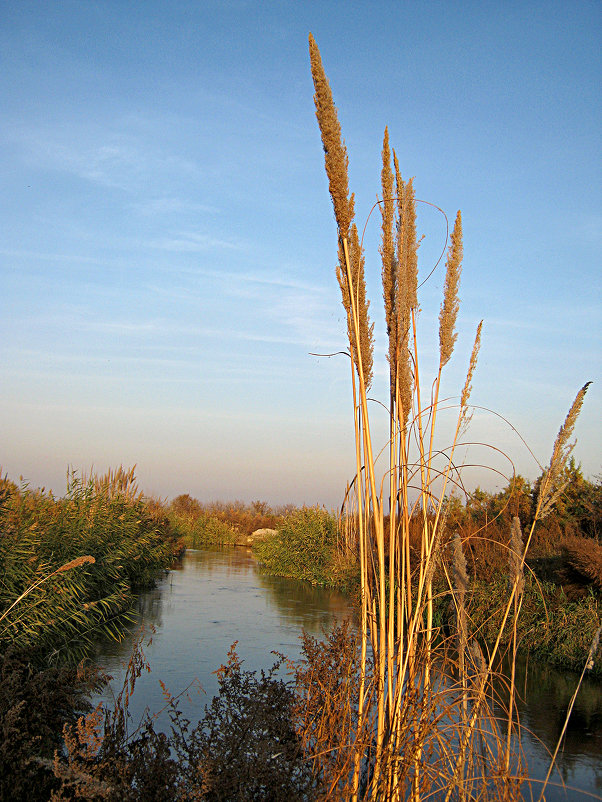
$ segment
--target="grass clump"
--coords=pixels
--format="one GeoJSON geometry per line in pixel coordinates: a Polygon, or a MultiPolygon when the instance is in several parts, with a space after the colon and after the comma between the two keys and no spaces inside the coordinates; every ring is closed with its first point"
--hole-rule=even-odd
{"type": "MultiPolygon", "coordinates": [[[[566,470],[574,444],[570,440],[589,385],[581,387],[557,436],[548,467],[543,472],[533,503],[531,521],[523,537],[520,517],[514,513],[504,535],[506,581],[486,658],[471,621],[468,567],[462,538],[450,525],[450,496],[465,489],[459,452],[471,415],[470,397],[481,342],[482,322],[477,327],[463,387],[455,406],[442,398],[442,378],[456,347],[463,249],[461,212],[456,215],[446,259],[443,297],[439,318],[439,360],[433,376],[425,379],[417,323],[420,310],[416,226],[416,201],[412,180],[404,181],[385,129],[382,153],[381,198],[376,202],[382,214],[382,272],[384,309],[388,340],[389,385],[387,416],[390,437],[381,450],[372,444],[374,408],[368,396],[373,376],[374,342],[366,295],[363,248],[354,219],[354,195],[349,193],[347,151],[341,136],[337,113],[316,43],[310,33],[309,46],[315,105],[337,230],[337,278],[347,319],[356,471],[346,497],[348,531],[343,541],[356,552],[360,569],[360,615],[359,672],[354,688],[340,703],[357,711],[350,719],[348,761],[328,777],[334,798],[400,800],[522,798],[524,773],[516,708],[515,663],[519,640],[518,622],[530,599],[526,592],[525,566],[538,524],[553,512],[566,487],[566,470]],[[500,719],[489,701],[494,697],[494,668],[507,641],[512,663],[506,697],[495,700],[505,713],[500,719]],[[445,593],[452,607],[452,638],[444,638],[436,619],[438,596],[445,593]],[[450,428],[442,429],[441,418],[450,407],[454,412],[450,428]],[[375,456],[388,452],[386,467],[375,456]],[[415,521],[421,525],[417,544],[415,521]]],[[[325,722],[319,747],[321,752],[338,748],[338,729],[325,722]]]]}

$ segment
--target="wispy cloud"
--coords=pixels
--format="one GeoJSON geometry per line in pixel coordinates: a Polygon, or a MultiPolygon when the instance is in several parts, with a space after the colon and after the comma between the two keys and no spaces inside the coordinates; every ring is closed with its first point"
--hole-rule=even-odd
{"type": "MultiPolygon", "coordinates": [[[[107,258],[100,258],[71,253],[55,253],[27,250],[29,249],[12,249],[0,248],[0,255],[20,259],[29,259],[61,263],[68,262],[72,262],[101,265],[106,266],[107,262],[107,258]]],[[[11,265],[6,265],[6,267],[11,267],[11,265]]]]}
{"type": "Polygon", "coordinates": [[[198,177],[201,173],[199,165],[178,155],[161,150],[139,134],[127,131],[127,120],[123,120],[108,131],[105,127],[75,122],[71,125],[62,125],[60,129],[27,127],[16,124],[6,126],[5,137],[9,143],[20,148],[25,158],[39,167],[68,173],[95,184],[111,188],[133,191],[139,183],[166,173],[198,177]]]}
{"type": "Polygon", "coordinates": [[[201,214],[218,215],[222,211],[216,206],[189,201],[178,197],[158,197],[145,200],[141,200],[131,205],[131,208],[140,215],[147,216],[179,214],[201,214]]]}
{"type": "Polygon", "coordinates": [[[194,232],[180,232],[173,235],[151,240],[145,243],[145,247],[177,252],[202,252],[210,250],[240,250],[244,247],[240,242],[233,240],[228,240],[194,232]]]}

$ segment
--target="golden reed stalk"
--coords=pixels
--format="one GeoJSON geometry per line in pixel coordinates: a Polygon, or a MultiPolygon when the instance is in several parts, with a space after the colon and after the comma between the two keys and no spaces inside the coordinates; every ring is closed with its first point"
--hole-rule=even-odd
{"type": "MultiPolygon", "coordinates": [[[[434,623],[434,570],[445,560],[447,488],[461,482],[454,460],[461,432],[468,422],[470,394],[480,346],[482,321],[477,328],[451,443],[443,450],[435,448],[441,378],[455,348],[463,249],[461,212],[457,214],[447,255],[444,291],[439,317],[439,364],[427,404],[423,406],[416,321],[418,310],[418,242],[416,234],[416,202],[412,180],[404,181],[386,128],[382,148],[381,191],[382,242],[380,247],[385,320],[388,337],[389,389],[389,465],[379,472],[374,460],[367,395],[373,376],[374,341],[365,284],[363,251],[354,217],[354,196],[349,192],[348,159],[333,98],[316,42],[310,33],[309,48],[315,105],[338,236],[337,277],[346,314],[351,364],[356,461],[354,514],[357,518],[361,597],[361,666],[355,734],[350,745],[352,770],[345,788],[345,798],[389,800],[438,798],[485,799],[494,784],[504,799],[518,798],[520,785],[511,776],[510,752],[514,694],[513,678],[506,737],[501,736],[487,697],[502,632],[485,662],[477,642],[470,637],[466,601],[469,579],[460,541],[456,542],[451,566],[442,565],[457,612],[456,660],[434,623]],[[477,746],[479,732],[489,732],[494,743],[488,743],[489,772],[477,746]],[[389,511],[388,543],[385,528],[385,511],[389,511]],[[374,666],[372,673],[368,662],[370,644],[374,666]],[[457,674],[457,685],[449,684],[457,674]]],[[[563,467],[571,448],[567,443],[588,386],[583,387],[562,428],[540,491],[538,517],[545,513],[557,493],[563,467]]],[[[532,532],[519,550],[519,532],[513,530],[512,590],[504,614],[504,627],[512,609],[520,611],[524,563],[532,532]]],[[[340,799],[342,777],[336,777],[325,798],[340,799]]]]}

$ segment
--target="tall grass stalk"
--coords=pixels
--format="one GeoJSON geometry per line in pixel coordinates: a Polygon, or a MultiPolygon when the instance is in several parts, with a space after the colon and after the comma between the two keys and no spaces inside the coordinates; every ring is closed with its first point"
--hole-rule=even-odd
{"type": "MultiPolygon", "coordinates": [[[[485,661],[477,643],[469,639],[465,600],[469,582],[459,539],[455,546],[455,573],[444,568],[455,605],[458,637],[455,655],[435,621],[433,580],[438,563],[445,560],[447,487],[462,483],[454,461],[461,434],[469,419],[471,389],[480,346],[482,321],[477,329],[451,440],[443,449],[437,446],[441,381],[455,347],[463,250],[461,213],[457,214],[447,255],[445,284],[439,319],[439,365],[428,393],[421,374],[417,328],[418,302],[418,243],[416,235],[416,203],[412,181],[404,181],[385,128],[382,153],[381,190],[383,300],[388,337],[389,387],[389,464],[384,473],[375,463],[368,395],[373,373],[373,326],[369,321],[365,288],[363,251],[354,220],[354,196],[349,194],[347,152],[342,139],[335,106],[316,43],[310,33],[309,44],[315,104],[338,235],[337,276],[346,313],[350,355],[356,455],[355,500],[361,580],[361,634],[359,684],[354,734],[350,736],[353,768],[346,791],[351,799],[419,800],[441,795],[448,799],[485,799],[494,793],[508,799],[520,797],[520,782],[512,773],[521,765],[511,757],[515,687],[512,679],[506,733],[501,732],[489,702],[492,675],[502,633],[485,661]],[[412,563],[411,525],[421,521],[418,564],[412,563]],[[369,643],[372,648],[373,671],[368,667],[369,643]],[[383,518],[389,513],[388,543],[383,518]]],[[[582,389],[562,428],[540,494],[536,518],[546,513],[559,489],[559,477],[572,447],[567,444],[588,385],[582,389]]],[[[533,529],[527,535],[524,549],[513,542],[514,560],[510,594],[504,612],[502,630],[514,609],[514,626],[520,611],[524,564],[533,529]]]]}

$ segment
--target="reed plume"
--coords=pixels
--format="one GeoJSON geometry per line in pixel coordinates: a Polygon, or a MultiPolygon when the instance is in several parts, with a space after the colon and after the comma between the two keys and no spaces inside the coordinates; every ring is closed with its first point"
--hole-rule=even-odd
{"type": "Polygon", "coordinates": [[[589,650],[587,659],[585,665],[585,671],[591,671],[594,667],[594,659],[598,651],[602,634],[602,624],[597,630],[589,650]]]}
{"type": "MultiPolygon", "coordinates": [[[[358,317],[359,337],[359,344],[358,348],[361,358],[363,378],[367,391],[371,387],[373,376],[373,336],[374,324],[370,322],[368,312],[370,304],[366,295],[365,272],[365,260],[358,234],[357,227],[354,222],[351,227],[349,247],[349,258],[351,273],[351,283],[355,298],[354,306],[358,317]]],[[[353,331],[348,328],[350,343],[354,343],[353,331]]],[[[348,327],[352,319],[348,314],[348,327]]]]}
{"type": "Polygon", "coordinates": [[[372,381],[373,329],[368,313],[369,303],[366,298],[363,252],[356,227],[353,223],[354,213],[354,196],[349,194],[348,171],[348,157],[329,83],[325,74],[320,54],[311,32],[309,38],[310,63],[315,92],[314,99],[318,124],[320,129],[330,193],[339,235],[338,262],[336,273],[341,290],[343,305],[347,313],[348,331],[352,355],[360,378],[368,389],[372,381]]]}
{"type": "Polygon", "coordinates": [[[469,368],[467,374],[463,390],[461,396],[461,407],[465,416],[466,410],[472,387],[472,381],[477,362],[481,341],[481,335],[483,322],[482,319],[478,325],[474,343],[469,364],[469,368]]]}
{"type": "Polygon", "coordinates": [[[514,516],[512,520],[510,541],[509,548],[509,568],[511,581],[516,582],[517,586],[516,594],[519,595],[523,592],[524,586],[524,562],[523,558],[524,546],[520,521],[518,517],[514,516]]]}
{"type": "Polygon", "coordinates": [[[398,159],[393,149],[394,165],[397,185],[398,221],[398,235],[397,254],[400,273],[400,280],[403,276],[405,304],[397,304],[398,315],[405,316],[407,310],[417,308],[417,283],[418,269],[417,250],[415,196],[413,184],[413,178],[404,183],[400,173],[398,159]]]}
{"type": "MultiPolygon", "coordinates": [[[[477,329],[451,443],[441,450],[435,440],[442,372],[452,356],[457,337],[458,296],[463,253],[461,212],[457,214],[447,255],[444,294],[439,316],[439,364],[426,405],[422,405],[420,366],[416,319],[418,307],[418,245],[416,234],[416,203],[413,180],[404,181],[385,127],[381,158],[382,278],[390,379],[389,464],[382,472],[373,456],[367,391],[372,380],[373,330],[369,320],[364,273],[364,256],[354,218],[354,198],[348,187],[348,160],[332,96],[315,40],[310,34],[309,43],[315,105],[338,234],[337,275],[345,308],[351,357],[356,463],[356,476],[347,489],[354,488],[356,503],[352,504],[359,553],[361,618],[356,710],[350,720],[350,756],[344,771],[329,776],[327,798],[364,798],[390,800],[440,798],[483,799],[498,791],[503,799],[516,798],[510,772],[514,702],[514,674],[511,679],[508,731],[504,740],[488,700],[494,663],[512,608],[515,623],[522,603],[523,569],[532,529],[523,548],[518,518],[513,524],[510,548],[512,586],[500,629],[487,660],[468,632],[466,602],[469,579],[460,536],[453,538],[451,566],[441,559],[447,512],[446,493],[449,484],[463,485],[456,462],[460,431],[464,427],[481,340],[482,320],[477,329]],[[452,688],[445,684],[451,673],[450,654],[436,627],[436,569],[442,565],[456,610],[460,683],[452,688]],[[491,735],[484,755],[480,738],[483,732],[491,735]],[[454,723],[449,727],[444,723],[445,715],[454,723]]],[[[584,386],[560,432],[541,492],[541,510],[554,497],[569,449],[568,442],[588,385],[584,386]]],[[[332,749],[328,738],[320,741],[321,754],[337,753],[341,746],[333,731],[332,749]]],[[[341,704],[350,704],[350,694],[341,704]]]]}
{"type": "Polygon", "coordinates": [[[91,564],[95,563],[95,558],[90,555],[83,555],[64,564],[39,580],[31,584],[7,608],[0,616],[0,622],[5,619],[12,610],[26,597],[34,590],[58,574],[67,572],[86,564],[91,564]]]}
{"type": "Polygon", "coordinates": [[[444,289],[444,296],[439,316],[440,366],[445,366],[451,357],[457,337],[455,329],[459,307],[458,290],[460,279],[463,254],[461,211],[458,211],[451,237],[451,243],[448,252],[446,274],[444,289]]]}
{"type": "Polygon", "coordinates": [[[72,570],[85,564],[95,564],[95,558],[90,555],[85,555],[77,558],[63,565],[56,570],[56,574],[72,570]]]}
{"type": "Polygon", "coordinates": [[[412,309],[417,306],[417,260],[416,217],[413,181],[404,182],[401,175],[397,155],[393,149],[393,159],[396,185],[398,217],[397,222],[395,297],[394,304],[395,326],[393,347],[396,371],[395,378],[399,402],[398,416],[402,431],[406,427],[412,403],[412,396],[414,385],[414,374],[409,345],[412,309]]]}
{"type": "Polygon", "coordinates": [[[345,144],[342,140],[340,126],[329,83],[325,74],[319,50],[311,32],[309,38],[309,46],[311,70],[315,90],[314,99],[316,114],[320,130],[325,157],[325,165],[335,217],[341,238],[347,238],[354,215],[354,195],[349,196],[348,175],[348,157],[345,144]]]}
{"type": "Polygon", "coordinates": [[[391,156],[389,142],[388,128],[385,128],[383,140],[381,181],[382,195],[382,202],[380,206],[382,221],[382,243],[379,249],[382,261],[382,277],[385,317],[390,346],[389,351],[389,362],[392,367],[395,363],[396,327],[395,304],[397,278],[395,248],[393,233],[393,226],[396,206],[393,183],[393,174],[391,168],[391,156]]]}
{"type": "Polygon", "coordinates": [[[569,442],[571,437],[587,391],[591,382],[587,382],[579,391],[568,413],[555,441],[549,465],[542,475],[538,497],[536,518],[539,520],[544,518],[552,509],[555,502],[566,486],[567,481],[563,479],[563,472],[569,457],[575,445],[569,442]]]}

